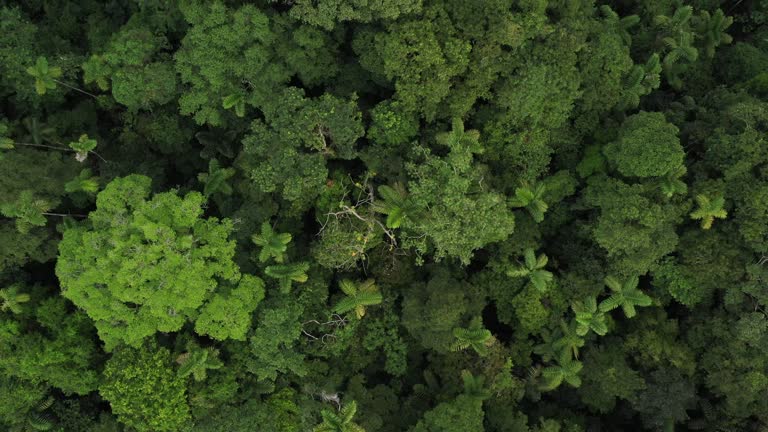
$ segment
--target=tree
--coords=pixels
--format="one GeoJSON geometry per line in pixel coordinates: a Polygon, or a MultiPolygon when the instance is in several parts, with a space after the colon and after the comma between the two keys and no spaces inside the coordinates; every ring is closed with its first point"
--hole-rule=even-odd
{"type": "Polygon", "coordinates": [[[475,318],[471,322],[468,328],[457,327],[453,329],[453,333],[455,340],[451,348],[456,351],[463,350],[471,347],[477,354],[484,357],[488,355],[488,348],[494,341],[491,332],[482,326],[482,320],[479,318],[475,318]]]}
{"type": "Polygon", "coordinates": [[[612,276],[605,277],[605,284],[609,287],[612,292],[609,297],[600,303],[599,308],[601,312],[607,312],[621,306],[626,318],[633,318],[636,314],[635,306],[650,306],[652,303],[652,299],[637,288],[639,281],[638,277],[632,277],[622,284],[619,280],[612,276]]]}
{"type": "Polygon", "coordinates": [[[710,229],[715,219],[715,218],[724,219],[727,217],[728,213],[723,207],[725,203],[724,197],[718,196],[713,199],[711,199],[705,195],[701,194],[696,196],[696,201],[699,207],[690,214],[691,219],[701,220],[700,227],[706,230],[710,229]]]}
{"type": "Polygon", "coordinates": [[[37,58],[35,64],[26,69],[28,74],[35,78],[35,87],[37,94],[44,95],[48,90],[56,88],[57,78],[61,77],[62,73],[61,68],[53,66],[49,67],[47,59],[41,56],[37,58]]]}
{"type": "Polygon", "coordinates": [[[582,363],[572,358],[570,353],[566,352],[560,357],[555,365],[548,366],[542,370],[542,376],[544,379],[542,389],[546,391],[550,391],[555,389],[565,382],[574,387],[579,387],[582,383],[579,373],[583,367],[582,363]]]}
{"type": "Polygon", "coordinates": [[[577,324],[575,333],[579,336],[585,336],[591,330],[601,336],[605,335],[608,330],[605,319],[604,313],[598,309],[597,300],[593,297],[588,297],[582,301],[574,302],[571,307],[575,315],[575,320],[577,324]]]}
{"type": "Polygon", "coordinates": [[[526,209],[534,220],[538,223],[543,221],[544,215],[549,208],[543,199],[546,189],[545,184],[541,182],[532,184],[527,182],[523,182],[522,186],[515,189],[515,197],[508,200],[511,207],[522,207],[526,209]]]}
{"type": "Polygon", "coordinates": [[[366,310],[366,306],[371,306],[381,304],[383,300],[382,294],[380,292],[373,279],[369,279],[360,283],[356,283],[348,279],[344,279],[340,282],[340,286],[346,297],[339,301],[334,308],[334,312],[341,314],[354,310],[357,318],[360,319],[365,315],[366,310]]]}
{"type": "Polygon", "coordinates": [[[613,163],[622,175],[630,177],[657,177],[665,175],[683,164],[684,153],[678,137],[678,129],[675,125],[668,123],[662,113],[642,111],[629,117],[621,124],[618,140],[605,146],[604,152],[609,162],[613,163]]]}
{"type": "Polygon", "coordinates": [[[278,263],[283,263],[285,258],[285,253],[289,244],[293,236],[289,233],[278,233],[274,231],[272,227],[267,221],[261,224],[261,234],[254,234],[251,239],[254,243],[262,248],[259,254],[259,262],[267,262],[271,257],[278,263]]]}
{"type": "Polygon", "coordinates": [[[533,248],[527,248],[524,253],[524,265],[508,269],[506,275],[512,277],[527,277],[535,288],[542,293],[546,293],[548,286],[555,276],[550,272],[544,269],[548,261],[547,255],[541,254],[536,258],[533,248]]]}
{"type": "Polygon", "coordinates": [[[31,298],[28,293],[19,292],[20,290],[20,285],[15,284],[0,290],[0,298],[2,302],[0,305],[0,311],[9,311],[14,314],[20,314],[23,310],[23,304],[29,302],[31,298]]]}
{"type": "Polygon", "coordinates": [[[275,265],[268,266],[265,270],[265,274],[270,277],[278,280],[281,293],[288,294],[291,289],[292,282],[303,283],[308,280],[308,276],[306,273],[311,265],[306,262],[298,262],[300,263],[295,263],[275,265]]]}
{"type": "Polygon", "coordinates": [[[186,400],[186,387],[184,378],[176,374],[171,365],[171,357],[168,349],[147,345],[140,348],[123,348],[116,350],[106,364],[103,375],[104,379],[99,388],[100,395],[109,402],[113,413],[124,423],[140,432],[147,431],[167,432],[183,430],[189,425],[191,419],[189,407],[186,400]]]}
{"type": "MultiPolygon", "coordinates": [[[[136,347],[147,337],[158,331],[171,332],[180,330],[185,323],[203,317],[206,323],[211,322],[211,307],[202,308],[214,300],[218,303],[229,290],[251,293],[257,291],[261,282],[258,278],[242,276],[233,260],[235,243],[228,239],[233,225],[228,219],[202,218],[204,196],[194,191],[181,198],[175,191],[157,194],[150,198],[150,179],[139,174],[113,180],[97,197],[96,208],[88,217],[89,224],[71,226],[65,229],[56,270],[62,286],[63,295],[85,311],[93,320],[108,350],[123,342],[136,347]]],[[[247,320],[234,328],[248,327],[250,317],[248,312],[254,310],[256,293],[243,296],[245,302],[241,303],[236,294],[227,298],[246,313],[233,315],[247,320]]]]}
{"type": "Polygon", "coordinates": [[[313,428],[313,432],[366,432],[363,428],[352,421],[357,411],[357,405],[355,401],[351,401],[339,409],[338,414],[332,411],[326,410],[321,411],[323,422],[319,425],[313,428]]]}
{"type": "Polygon", "coordinates": [[[481,149],[473,139],[455,138],[466,135],[472,137],[477,135],[464,131],[463,127],[457,130],[454,137],[449,139],[450,135],[443,135],[442,142],[451,146],[446,157],[435,156],[429,149],[421,147],[416,150],[419,157],[407,164],[406,169],[412,179],[409,184],[411,202],[425,215],[417,219],[408,218],[406,225],[401,226],[402,247],[412,247],[420,254],[427,253],[433,247],[435,260],[453,256],[464,264],[468,264],[475,250],[481,248],[490,243],[506,239],[514,229],[514,216],[507,206],[503,195],[482,186],[485,168],[474,163],[474,155],[481,149]],[[476,227],[469,232],[468,227],[476,227]]]}

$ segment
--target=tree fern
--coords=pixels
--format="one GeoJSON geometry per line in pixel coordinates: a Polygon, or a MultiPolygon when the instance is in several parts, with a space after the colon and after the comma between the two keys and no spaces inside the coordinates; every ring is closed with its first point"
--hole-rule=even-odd
{"type": "Polygon", "coordinates": [[[369,279],[358,284],[348,279],[345,279],[340,282],[340,286],[346,297],[339,301],[333,311],[340,314],[354,310],[357,318],[360,319],[365,315],[367,306],[382,304],[383,298],[373,279],[369,279]]]}
{"type": "Polygon", "coordinates": [[[579,355],[579,348],[583,347],[585,343],[584,339],[577,332],[578,324],[575,320],[569,324],[564,321],[561,321],[559,338],[553,342],[553,346],[556,351],[561,356],[567,353],[572,354],[574,358],[578,359],[579,355]]]}
{"type": "Polygon", "coordinates": [[[280,285],[280,291],[285,294],[291,291],[292,282],[303,283],[308,280],[308,276],[306,273],[310,266],[308,262],[301,262],[299,263],[277,265],[266,266],[265,273],[268,276],[278,280],[280,285]]]}
{"type": "Polygon", "coordinates": [[[488,346],[493,342],[492,335],[490,331],[482,327],[482,321],[478,318],[473,319],[468,328],[462,328],[458,327],[453,329],[453,334],[456,339],[451,347],[455,351],[463,350],[471,347],[475,352],[481,356],[486,356],[488,353],[488,346]]]}
{"type": "Polygon", "coordinates": [[[378,188],[378,192],[382,199],[375,201],[373,207],[374,211],[387,215],[386,226],[393,229],[398,228],[401,226],[406,217],[415,217],[416,208],[410,201],[405,186],[398,182],[391,186],[383,185],[378,188]]]}
{"type": "Polygon", "coordinates": [[[701,220],[701,228],[706,230],[710,229],[715,219],[715,218],[724,219],[727,217],[727,211],[723,209],[725,202],[723,197],[719,196],[712,200],[710,200],[706,195],[697,195],[695,198],[698,204],[698,208],[691,213],[690,217],[697,220],[701,220]]]}
{"type": "Polygon", "coordinates": [[[632,277],[622,284],[615,277],[609,276],[605,278],[605,283],[612,292],[609,297],[601,302],[599,307],[600,311],[605,312],[610,311],[618,307],[621,307],[626,317],[631,318],[636,315],[636,306],[650,306],[653,300],[637,288],[639,281],[638,277],[632,277]]]}
{"type": "Polygon", "coordinates": [[[571,358],[570,354],[566,353],[561,356],[556,365],[548,366],[542,370],[542,376],[545,380],[541,390],[550,391],[555,389],[565,382],[573,387],[579,387],[581,384],[581,379],[579,373],[583,367],[582,363],[571,358]]]}
{"type": "Polygon", "coordinates": [[[594,297],[589,297],[582,301],[574,302],[571,307],[575,314],[576,332],[577,336],[585,336],[591,330],[601,336],[607,334],[607,328],[606,319],[604,313],[598,310],[597,302],[594,297]]]}
{"type": "Polygon", "coordinates": [[[544,215],[549,208],[543,199],[546,188],[543,182],[532,184],[527,182],[523,182],[520,187],[516,188],[514,197],[509,200],[510,206],[518,208],[525,208],[536,222],[540,222],[544,220],[544,215]]]}
{"type": "Polygon", "coordinates": [[[313,432],[365,432],[365,430],[360,426],[353,422],[357,409],[356,401],[352,401],[345,405],[337,412],[328,410],[324,410],[320,413],[323,420],[321,424],[313,428],[313,432]]]}
{"type": "Polygon", "coordinates": [[[548,284],[553,280],[553,274],[543,268],[548,264],[548,257],[541,253],[537,258],[533,249],[529,248],[524,251],[524,264],[510,269],[505,273],[510,277],[527,277],[535,288],[539,291],[543,293],[547,291],[548,284]]]}
{"type": "Polygon", "coordinates": [[[268,222],[264,222],[261,226],[261,234],[256,234],[252,236],[252,241],[262,248],[259,255],[259,262],[265,262],[272,258],[278,263],[283,263],[288,245],[292,239],[291,233],[276,233],[268,222]]]}
{"type": "Polygon", "coordinates": [[[219,354],[218,350],[211,347],[207,348],[202,348],[194,344],[187,345],[187,351],[181,354],[176,358],[176,362],[180,365],[177,371],[177,375],[184,378],[192,375],[195,381],[204,381],[207,377],[207,370],[212,369],[218,369],[223,366],[223,362],[218,358],[219,354]]]}

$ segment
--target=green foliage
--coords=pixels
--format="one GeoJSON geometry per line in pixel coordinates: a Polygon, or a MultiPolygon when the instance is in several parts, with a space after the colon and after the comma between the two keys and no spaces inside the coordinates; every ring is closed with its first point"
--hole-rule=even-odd
{"type": "Polygon", "coordinates": [[[41,56],[42,57],[38,57],[34,65],[27,68],[26,72],[31,76],[35,78],[35,89],[38,95],[44,95],[49,90],[56,88],[56,79],[62,76],[62,71],[60,67],[53,66],[49,67],[47,59],[41,56]]]}
{"type": "Polygon", "coordinates": [[[529,248],[524,251],[524,264],[507,270],[506,275],[512,277],[523,277],[528,278],[531,284],[542,293],[546,292],[548,288],[548,284],[553,280],[554,276],[552,273],[544,269],[548,262],[547,256],[541,253],[537,258],[533,249],[529,248]]]}
{"type": "Polygon", "coordinates": [[[306,262],[301,262],[297,263],[271,265],[265,268],[265,274],[270,277],[278,280],[281,293],[286,294],[290,292],[292,286],[292,282],[305,283],[308,279],[308,275],[305,273],[309,270],[310,264],[306,262]]]}
{"type": "Polygon", "coordinates": [[[100,186],[98,177],[93,175],[91,170],[88,168],[84,168],[77,177],[65,184],[64,188],[67,193],[74,193],[83,192],[89,194],[96,194],[99,190],[100,186]]]}
{"type": "Polygon", "coordinates": [[[583,367],[582,363],[576,360],[572,359],[570,353],[565,353],[560,357],[555,365],[548,366],[542,370],[542,376],[544,380],[542,387],[543,390],[548,391],[554,390],[564,382],[573,387],[579,387],[582,382],[579,373],[583,367]]]}
{"type": "Polygon", "coordinates": [[[290,12],[291,16],[313,25],[319,26],[330,30],[339,23],[349,21],[370,22],[374,20],[395,20],[398,16],[420,11],[423,0],[388,0],[376,2],[362,2],[354,0],[325,0],[317,1],[299,0],[292,4],[290,12]]]}
{"type": "Polygon", "coordinates": [[[217,193],[220,193],[224,195],[232,195],[232,187],[228,184],[228,180],[235,174],[235,170],[232,168],[222,168],[217,159],[211,159],[209,162],[208,172],[198,174],[198,179],[204,186],[203,192],[206,197],[209,197],[217,193]]]}
{"type": "Polygon", "coordinates": [[[18,285],[12,285],[8,287],[0,289],[0,299],[2,299],[2,303],[0,305],[0,311],[4,312],[8,311],[14,314],[21,314],[23,309],[23,304],[29,302],[31,298],[28,293],[19,292],[21,287],[18,285]]]}
{"type": "Polygon", "coordinates": [[[34,227],[45,226],[47,222],[45,215],[54,205],[47,200],[36,198],[31,190],[22,190],[15,202],[8,202],[0,205],[0,214],[6,217],[15,219],[15,224],[16,228],[20,233],[25,234],[29,232],[34,227]]]}
{"type": "MultiPolygon", "coordinates": [[[[211,319],[210,313],[221,300],[224,291],[235,286],[228,298],[231,306],[240,304],[238,297],[252,301],[241,303],[245,313],[256,307],[252,302],[255,295],[237,294],[241,290],[252,292],[257,289],[244,287],[261,284],[241,275],[233,261],[234,243],[227,239],[233,227],[229,220],[201,219],[204,197],[195,191],[182,198],[173,191],[155,195],[150,200],[150,178],[134,175],[111,181],[97,197],[97,209],[88,216],[89,225],[74,226],[65,230],[56,271],[62,285],[64,296],[86,311],[94,321],[101,337],[109,349],[122,342],[138,347],[144,339],[158,331],[169,332],[180,330],[186,321],[195,320],[204,305],[206,322],[211,319]]],[[[217,333],[222,339],[228,336],[217,333]]]]}
{"type": "Polygon", "coordinates": [[[544,183],[537,183],[532,185],[524,181],[521,187],[515,188],[515,197],[510,199],[510,206],[515,207],[522,207],[526,209],[536,222],[542,222],[544,219],[544,215],[548,209],[548,205],[543,200],[546,190],[544,183]]]}
{"type": "Polygon", "coordinates": [[[484,357],[488,355],[488,347],[493,344],[494,340],[490,331],[482,327],[482,320],[479,318],[474,318],[471,322],[468,328],[457,327],[453,329],[453,335],[455,340],[451,348],[456,351],[464,350],[471,347],[477,354],[484,357]]]}
{"type": "Polygon", "coordinates": [[[354,417],[357,411],[357,405],[355,401],[351,401],[346,404],[337,412],[327,410],[323,410],[321,413],[323,421],[320,425],[314,427],[312,432],[366,432],[363,428],[353,422],[354,417]]]}
{"type": "Polygon", "coordinates": [[[404,186],[400,183],[395,183],[392,187],[385,185],[379,187],[378,190],[382,200],[375,201],[374,208],[376,211],[387,215],[386,224],[387,228],[395,229],[400,227],[404,219],[408,217],[417,218],[418,211],[408,198],[408,194],[404,186]]]}
{"type": "Polygon", "coordinates": [[[253,243],[261,247],[259,258],[259,262],[267,262],[270,258],[274,259],[276,263],[284,263],[285,255],[288,245],[292,239],[291,233],[278,233],[274,231],[272,227],[268,222],[264,222],[261,226],[261,234],[253,234],[252,239],[253,243]]]}
{"type": "Polygon", "coordinates": [[[186,388],[183,377],[177,376],[171,365],[171,356],[167,349],[146,345],[138,349],[132,348],[117,349],[107,362],[103,374],[103,381],[98,391],[110,404],[112,410],[122,422],[138,431],[179,431],[188,426],[191,419],[186,399],[186,388]]]}
{"type": "Polygon", "coordinates": [[[662,176],[679,167],[683,162],[684,153],[678,138],[678,128],[666,121],[662,113],[641,112],[629,117],[623,122],[619,132],[619,139],[615,142],[609,144],[604,148],[604,152],[609,162],[613,163],[622,175],[630,177],[654,177],[662,176]]]}
{"type": "Polygon", "coordinates": [[[576,329],[577,336],[585,336],[591,330],[601,336],[605,335],[608,330],[604,313],[598,309],[597,300],[593,297],[589,297],[581,301],[574,302],[571,307],[575,315],[576,329]]]}
{"type": "Polygon", "coordinates": [[[696,196],[696,200],[698,207],[689,215],[693,219],[701,221],[700,225],[702,229],[707,230],[711,228],[715,218],[724,219],[727,217],[728,213],[723,207],[725,203],[724,197],[718,196],[713,199],[711,199],[705,195],[700,194],[696,196]]]}
{"type": "Polygon", "coordinates": [[[629,429],[755,431],[768,424],[768,31],[768,0],[722,2],[718,0],[480,0],[144,0],[100,1],[34,0],[0,5],[0,387],[0,430],[68,432],[179,431],[575,432],[629,429]]]}
{"type": "Polygon", "coordinates": [[[633,277],[622,283],[613,276],[609,276],[605,278],[605,283],[611,291],[608,298],[602,301],[599,306],[600,312],[607,312],[617,308],[621,307],[626,317],[631,318],[636,315],[636,306],[650,306],[652,303],[652,299],[637,288],[639,281],[638,277],[633,277]]]}
{"type": "Polygon", "coordinates": [[[334,308],[334,313],[343,314],[353,310],[357,319],[361,319],[366,313],[366,307],[381,304],[384,299],[373,279],[369,279],[360,283],[356,283],[348,279],[344,279],[339,282],[339,286],[346,296],[338,302],[334,308]]]}
{"type": "Polygon", "coordinates": [[[84,162],[88,155],[88,153],[93,151],[97,145],[97,140],[89,138],[87,134],[82,134],[78,140],[69,143],[69,147],[76,152],[76,158],[78,162],[84,162]]]}
{"type": "Polygon", "coordinates": [[[219,351],[213,347],[202,348],[194,344],[187,345],[187,351],[181,354],[176,359],[176,363],[180,364],[176,374],[184,379],[192,375],[195,381],[204,381],[207,377],[207,370],[214,370],[219,369],[223,366],[223,362],[219,358],[219,351]]]}
{"type": "MultiPolygon", "coordinates": [[[[473,155],[481,149],[473,138],[477,134],[469,133],[469,141],[460,138],[466,133],[456,122],[454,135],[441,135],[441,141],[451,146],[449,153],[445,158],[436,157],[424,149],[423,163],[409,163],[407,169],[413,180],[409,184],[412,202],[421,210],[431,209],[427,216],[416,220],[410,220],[411,224],[401,227],[405,230],[428,236],[435,249],[435,258],[439,259],[447,256],[457,258],[464,264],[468,263],[474,251],[492,242],[504,240],[514,230],[514,216],[507,207],[501,194],[481,188],[482,170],[473,163],[473,155]],[[465,231],[467,227],[483,226],[483,230],[475,230],[471,233],[465,231]]],[[[414,246],[420,254],[426,252],[427,246],[424,241],[405,241],[403,245],[414,246]]]]}
{"type": "Polygon", "coordinates": [[[687,169],[683,164],[681,166],[668,172],[659,182],[661,191],[668,198],[670,198],[676,194],[686,195],[688,189],[687,186],[680,178],[687,173],[687,169]]]}

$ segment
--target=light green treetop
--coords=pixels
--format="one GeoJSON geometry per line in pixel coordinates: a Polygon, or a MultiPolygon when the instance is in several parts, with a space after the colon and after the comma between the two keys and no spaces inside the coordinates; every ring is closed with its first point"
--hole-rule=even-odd
{"type": "Polygon", "coordinates": [[[150,179],[139,174],[113,180],[97,197],[96,210],[89,215],[87,223],[66,229],[60,246],[56,272],[62,287],[62,293],[91,317],[108,350],[121,343],[137,346],[147,337],[158,331],[167,332],[179,331],[186,322],[201,319],[196,329],[217,339],[242,338],[250,320],[250,313],[258,302],[262,281],[254,277],[242,277],[233,259],[235,243],[228,239],[233,225],[228,219],[202,218],[204,196],[192,191],[182,198],[174,191],[154,195],[150,198],[150,179]],[[224,330],[213,324],[225,318],[239,317],[243,321],[224,330]],[[236,306],[245,313],[227,315],[227,308],[219,307],[222,301],[236,306]]]}

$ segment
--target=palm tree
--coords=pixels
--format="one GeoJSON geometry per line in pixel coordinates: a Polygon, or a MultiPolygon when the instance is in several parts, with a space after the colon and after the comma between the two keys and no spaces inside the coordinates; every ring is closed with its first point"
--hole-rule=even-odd
{"type": "Polygon", "coordinates": [[[723,197],[719,196],[712,200],[704,195],[697,195],[695,198],[699,207],[694,211],[690,215],[692,219],[701,220],[701,227],[706,230],[710,229],[713,223],[715,218],[723,219],[727,217],[727,211],[723,209],[724,204],[725,202],[723,197]]]}
{"type": "Polygon", "coordinates": [[[468,328],[462,328],[458,327],[453,329],[453,334],[456,339],[452,346],[453,351],[459,351],[470,347],[481,356],[486,356],[488,353],[488,346],[493,343],[492,335],[490,331],[482,327],[482,323],[480,318],[473,319],[468,328]]]}
{"type": "Polygon", "coordinates": [[[278,233],[274,231],[268,222],[264,222],[261,227],[261,234],[256,234],[252,236],[252,241],[257,245],[262,247],[259,256],[260,262],[265,262],[271,258],[274,258],[275,262],[280,263],[284,261],[287,246],[292,239],[291,233],[278,233]]]}
{"type": "Polygon", "coordinates": [[[340,287],[347,296],[339,301],[333,311],[340,314],[354,310],[357,318],[360,319],[366,314],[366,306],[382,304],[383,298],[373,279],[369,279],[356,285],[352,280],[345,279],[340,282],[340,287]]]}
{"type": "Polygon", "coordinates": [[[218,358],[219,350],[212,348],[201,348],[195,344],[191,344],[187,346],[187,351],[177,357],[176,361],[180,366],[177,373],[180,377],[186,377],[192,374],[195,381],[202,381],[207,379],[207,369],[219,369],[223,366],[223,362],[218,358]]]}
{"type": "Polygon", "coordinates": [[[0,304],[0,310],[3,311],[9,310],[11,313],[18,314],[22,312],[22,304],[30,301],[30,295],[25,293],[19,293],[19,285],[13,285],[7,288],[0,289],[0,300],[2,300],[2,304],[0,304]]]}
{"type": "Polygon", "coordinates": [[[32,66],[26,69],[27,74],[28,74],[35,78],[35,86],[36,92],[40,95],[44,95],[48,89],[55,89],[57,80],[62,74],[61,68],[57,67],[49,67],[47,59],[44,57],[38,57],[34,66],[32,66]]]}
{"type": "Polygon", "coordinates": [[[308,276],[306,273],[310,266],[308,262],[299,262],[301,263],[296,263],[280,265],[273,265],[266,267],[265,274],[278,280],[280,285],[280,291],[286,295],[290,290],[293,282],[303,283],[308,280],[308,276]]]}
{"type": "Polygon", "coordinates": [[[384,185],[378,188],[379,193],[383,199],[374,202],[373,207],[374,211],[387,215],[386,226],[393,229],[399,228],[406,217],[415,217],[417,209],[410,201],[405,186],[398,182],[391,186],[384,185]]]}
{"type": "Polygon", "coordinates": [[[579,387],[581,384],[581,380],[578,374],[582,370],[583,364],[576,360],[572,359],[569,353],[564,353],[555,365],[549,366],[542,370],[542,375],[545,380],[542,390],[550,391],[555,389],[565,382],[574,387],[579,387]]]}
{"type": "Polygon", "coordinates": [[[579,302],[574,302],[571,307],[575,314],[576,328],[576,332],[578,336],[585,336],[591,330],[601,336],[607,334],[607,328],[606,319],[604,313],[598,310],[596,298],[589,297],[584,300],[579,302]]]}
{"type": "Polygon", "coordinates": [[[574,321],[569,324],[562,320],[560,324],[561,336],[553,342],[553,348],[562,355],[567,352],[570,352],[574,358],[578,359],[579,353],[579,348],[584,346],[585,341],[577,332],[578,323],[574,321]]]}
{"type": "Polygon", "coordinates": [[[636,306],[650,306],[653,300],[637,288],[639,281],[638,277],[633,277],[629,279],[623,284],[619,282],[616,278],[609,276],[605,278],[605,283],[612,292],[611,296],[601,302],[599,308],[603,312],[607,312],[619,307],[621,307],[626,317],[631,318],[636,315],[636,306]]]}
{"type": "Polygon", "coordinates": [[[357,409],[356,402],[352,401],[341,408],[338,413],[324,409],[321,413],[323,421],[322,423],[314,428],[312,432],[366,432],[363,428],[352,421],[357,409]]]}
{"type": "Polygon", "coordinates": [[[524,265],[510,269],[505,273],[510,277],[527,277],[535,288],[542,293],[546,292],[548,283],[553,280],[553,273],[543,269],[548,262],[547,256],[541,253],[537,258],[533,249],[529,248],[524,251],[524,265]]]}
{"type": "Polygon", "coordinates": [[[540,182],[535,184],[531,184],[524,181],[519,188],[515,189],[515,197],[510,199],[509,204],[513,207],[517,208],[521,207],[525,208],[537,223],[543,221],[544,217],[544,213],[549,209],[543,198],[546,188],[544,184],[540,182]]]}

